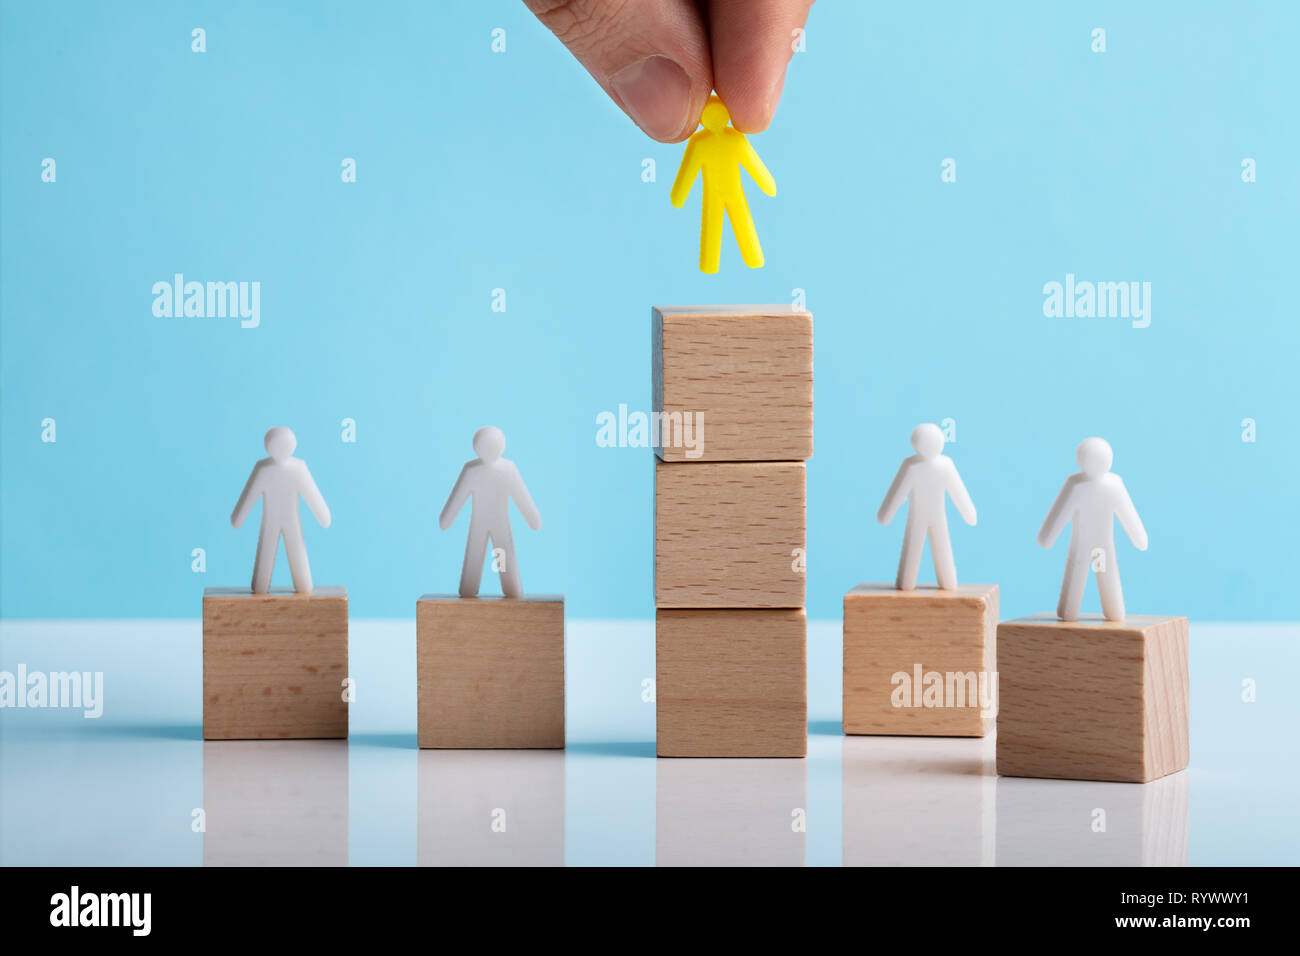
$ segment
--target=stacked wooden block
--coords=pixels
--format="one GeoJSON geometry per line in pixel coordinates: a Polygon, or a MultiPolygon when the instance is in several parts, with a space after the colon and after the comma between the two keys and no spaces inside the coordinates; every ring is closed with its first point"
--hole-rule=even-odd
{"type": "Polygon", "coordinates": [[[655,553],[657,748],[659,756],[801,757],[806,754],[805,461],[812,455],[812,315],[787,306],[658,307],[652,311],[653,403],[652,439],[657,449],[655,485],[655,553]]]}

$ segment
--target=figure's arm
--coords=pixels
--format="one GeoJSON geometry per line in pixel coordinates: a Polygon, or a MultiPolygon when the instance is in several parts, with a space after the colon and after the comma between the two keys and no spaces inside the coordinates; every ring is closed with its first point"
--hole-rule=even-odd
{"type": "Polygon", "coordinates": [[[540,530],[542,522],[541,516],[532,499],[516,467],[513,471],[511,486],[511,496],[514,500],[518,509],[531,529],[540,530]]]}
{"type": "Polygon", "coordinates": [[[262,463],[258,462],[253,468],[248,478],[230,518],[231,523],[234,528],[240,528],[251,511],[262,491],[260,479],[262,472],[262,463]]]}
{"type": "Polygon", "coordinates": [[[692,137],[688,142],[678,171],[670,191],[670,200],[673,206],[679,208],[683,205],[689,194],[700,169],[700,164],[696,139],[692,137]]]}
{"type": "Polygon", "coordinates": [[[1073,492],[1079,480],[1079,476],[1073,475],[1066,480],[1056,498],[1038,534],[1037,541],[1039,545],[1045,548],[1051,547],[1068,522],[1071,513],[1069,506],[1073,497],[1073,492]]]}
{"type": "Polygon", "coordinates": [[[883,525],[888,525],[905,499],[910,489],[910,475],[912,462],[912,458],[907,458],[902,463],[877,513],[877,521],[883,525]]]}
{"type": "Polygon", "coordinates": [[[1116,511],[1117,517],[1122,527],[1134,545],[1139,550],[1146,550],[1148,546],[1148,537],[1141,520],[1122,480],[1115,476],[1119,493],[1116,511]]]}
{"type": "Polygon", "coordinates": [[[758,185],[763,192],[769,196],[776,196],[776,185],[772,175],[747,139],[743,143],[741,155],[741,163],[758,185]]]}
{"type": "Polygon", "coordinates": [[[468,478],[469,467],[468,463],[462,470],[440,514],[439,521],[440,528],[444,530],[450,528],[469,496],[470,492],[468,478]]]}
{"type": "Polygon", "coordinates": [[[327,528],[331,525],[331,516],[328,506],[313,479],[305,463],[301,467],[301,481],[300,492],[308,507],[322,527],[327,528]]]}
{"type": "Polygon", "coordinates": [[[956,508],[963,519],[968,525],[975,526],[977,517],[975,506],[954,464],[950,460],[948,469],[949,477],[947,488],[948,492],[956,508]]]}

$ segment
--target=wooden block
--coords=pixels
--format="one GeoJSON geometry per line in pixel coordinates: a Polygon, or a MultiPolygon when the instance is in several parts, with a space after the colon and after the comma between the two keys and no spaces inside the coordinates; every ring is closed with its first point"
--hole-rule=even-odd
{"type": "Polygon", "coordinates": [[[657,754],[662,757],[804,757],[807,744],[806,697],[806,620],[804,610],[701,609],[697,610],[658,610],[656,616],[656,688],[657,754]]]}
{"type": "Polygon", "coordinates": [[[805,577],[802,558],[805,545],[805,465],[801,462],[689,463],[656,463],[655,518],[655,597],[657,608],[796,608],[805,604],[805,577]]]}
{"type": "Polygon", "coordinates": [[[564,633],[564,597],[543,595],[508,598],[496,596],[466,598],[450,595],[424,595],[417,603],[417,646],[418,746],[424,748],[487,749],[563,748],[565,744],[564,633]]]}
{"type": "Polygon", "coordinates": [[[996,645],[999,595],[997,585],[971,584],[952,590],[924,587],[902,592],[891,583],[861,583],[845,595],[843,607],[843,730],[845,734],[956,736],[982,736],[993,730],[997,706],[996,645]]]}
{"type": "Polygon", "coordinates": [[[802,310],[780,306],[745,306],[659,307],[652,310],[653,410],[674,424],[697,423],[699,447],[692,447],[672,433],[663,434],[658,453],[666,461],[805,460],[813,456],[813,341],[812,314],[802,310]]]}
{"type": "Polygon", "coordinates": [[[1185,768],[1189,759],[1188,712],[1188,620],[1184,617],[1134,616],[1119,624],[1092,617],[1066,623],[1049,614],[1002,622],[998,628],[999,662],[999,710],[997,722],[997,770],[1002,775],[1115,781],[1146,782],[1185,768]]]}
{"type": "Polygon", "coordinates": [[[345,587],[317,587],[309,594],[299,594],[287,588],[272,588],[268,594],[255,594],[248,588],[205,588],[203,600],[203,735],[205,739],[301,738],[343,738],[348,736],[348,707],[344,697],[348,666],[348,601],[345,587]]]}

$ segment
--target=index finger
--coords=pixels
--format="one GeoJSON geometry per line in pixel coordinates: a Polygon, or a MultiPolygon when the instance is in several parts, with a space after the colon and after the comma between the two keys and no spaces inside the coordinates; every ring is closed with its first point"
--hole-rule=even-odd
{"type": "Polygon", "coordinates": [[[709,0],[708,7],[712,53],[714,87],[728,109],[733,126],[745,133],[761,132],[770,124],[783,90],[786,71],[797,41],[797,31],[805,25],[813,0],[709,0]]]}

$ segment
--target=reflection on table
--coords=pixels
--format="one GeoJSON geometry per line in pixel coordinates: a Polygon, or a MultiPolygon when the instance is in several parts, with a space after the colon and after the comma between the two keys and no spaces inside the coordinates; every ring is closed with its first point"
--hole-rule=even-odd
{"type": "Polygon", "coordinates": [[[564,865],[565,819],[565,753],[559,750],[421,750],[418,756],[418,811],[417,864],[424,866],[560,866],[564,865]]]}
{"type": "Polygon", "coordinates": [[[1148,866],[1187,866],[1188,856],[1190,774],[1186,770],[1143,784],[1000,777],[997,783],[997,865],[1148,866]]]}
{"type": "Polygon", "coordinates": [[[203,841],[204,866],[337,866],[348,865],[348,745],[346,740],[205,741],[203,743],[203,805],[206,829],[203,841]]]}
{"type": "Polygon", "coordinates": [[[743,759],[663,758],[656,762],[656,866],[804,866],[806,847],[806,761],[801,759],[743,759]]]}
{"type": "Polygon", "coordinates": [[[842,746],[843,865],[899,866],[992,865],[994,861],[995,793],[993,738],[890,737],[845,736],[842,746]]]}

